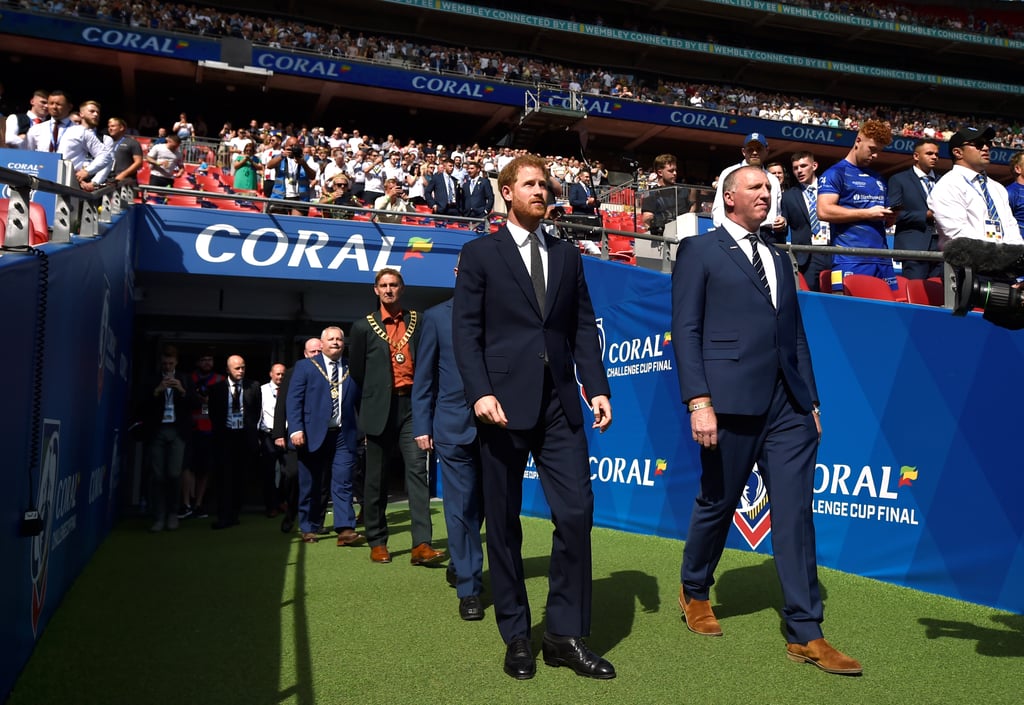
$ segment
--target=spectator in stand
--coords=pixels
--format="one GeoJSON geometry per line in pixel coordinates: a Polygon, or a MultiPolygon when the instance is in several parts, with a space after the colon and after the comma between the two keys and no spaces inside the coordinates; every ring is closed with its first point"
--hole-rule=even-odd
{"type": "Polygon", "coordinates": [[[406,200],[405,195],[399,182],[394,178],[387,178],[384,183],[385,193],[374,201],[374,210],[387,212],[374,214],[373,218],[375,222],[401,224],[403,215],[413,210],[406,200]]]}
{"type": "Polygon", "coordinates": [[[188,144],[194,138],[195,132],[194,125],[188,121],[186,113],[182,112],[177,120],[172,127],[172,133],[178,136],[180,142],[188,144]]]}
{"type": "Polygon", "coordinates": [[[151,146],[145,160],[151,167],[149,183],[151,186],[168,187],[172,186],[176,177],[183,172],[184,165],[183,158],[179,150],[181,141],[175,133],[167,136],[165,143],[156,143],[151,146]]]}
{"type": "Polygon", "coordinates": [[[424,196],[433,213],[440,215],[459,215],[461,211],[460,205],[462,189],[453,176],[454,162],[452,158],[447,157],[442,160],[443,170],[435,173],[431,181],[426,187],[424,196]]]}
{"type": "Polygon", "coordinates": [[[665,226],[676,218],[689,201],[685,188],[676,186],[677,162],[675,155],[665,153],[657,156],[654,161],[653,166],[656,177],[655,183],[641,203],[641,215],[644,226],[648,228],[651,234],[661,236],[664,232],[665,226]]]}
{"type": "Polygon", "coordinates": [[[411,174],[412,181],[409,186],[408,195],[409,202],[415,206],[428,206],[427,202],[425,198],[425,191],[433,176],[433,165],[426,162],[413,164],[411,174]]]}
{"type": "Polygon", "coordinates": [[[263,179],[261,192],[266,198],[272,192],[276,176],[276,170],[269,167],[269,162],[274,158],[282,154],[281,147],[281,138],[279,134],[275,132],[267,136],[263,148],[258,154],[260,161],[264,166],[263,173],[263,179]]]}
{"type": "Polygon", "coordinates": [[[127,126],[125,120],[119,117],[111,117],[107,123],[107,132],[113,141],[112,151],[113,167],[108,178],[108,182],[123,183],[127,182],[134,183],[136,174],[143,164],[143,152],[139,143],[132,137],[127,134],[127,126]]]}
{"type": "Polygon", "coordinates": [[[151,145],[166,144],[168,139],[168,134],[166,128],[160,127],[157,131],[157,135],[151,140],[151,145]]]}
{"type": "Polygon", "coordinates": [[[1011,158],[1010,165],[1016,178],[1006,188],[1011,209],[1021,231],[1024,232],[1024,151],[1018,151],[1011,158]]]}
{"type": "Polygon", "coordinates": [[[371,148],[367,154],[367,158],[363,163],[361,169],[364,176],[363,192],[359,196],[368,204],[375,203],[376,199],[383,195],[383,187],[384,171],[383,158],[379,149],[371,148]]]}
{"type": "Polygon", "coordinates": [[[782,163],[778,161],[768,162],[766,166],[766,170],[775,177],[779,184],[781,191],[785,192],[787,185],[787,181],[785,169],[782,163]]]}
{"type": "MultiPolygon", "coordinates": [[[[275,181],[270,195],[270,199],[300,201],[307,202],[311,200],[311,188],[317,178],[317,170],[305,154],[302,147],[294,137],[289,137],[285,142],[281,153],[270,160],[266,166],[275,170],[275,181]]],[[[296,215],[304,215],[308,212],[307,208],[295,206],[268,205],[268,212],[296,215]]]]}
{"type": "Polygon", "coordinates": [[[234,156],[233,161],[233,190],[238,191],[248,191],[255,192],[260,181],[259,172],[263,171],[263,166],[256,155],[253,143],[249,142],[244,147],[242,153],[234,156]]]}
{"type": "MultiPolygon", "coordinates": [[[[726,168],[719,175],[715,199],[712,209],[712,219],[715,226],[720,228],[723,223],[725,216],[724,204],[722,190],[725,178],[729,173],[743,166],[758,166],[768,173],[763,164],[763,160],[767,153],[768,145],[766,137],[762,134],[754,132],[750,134],[745,138],[741,152],[744,158],[741,162],[726,168]]],[[[768,180],[771,187],[771,200],[769,212],[761,228],[772,231],[773,237],[777,237],[780,232],[784,233],[787,226],[786,219],[779,214],[782,192],[781,185],[774,175],[768,174],[768,180]]]]}
{"type": "MultiPolygon", "coordinates": [[[[818,218],[830,224],[832,244],[837,247],[860,247],[886,249],[885,229],[895,221],[895,213],[888,207],[886,185],[882,176],[869,167],[882,150],[892,142],[891,128],[879,120],[867,120],[859,130],[853,146],[845,158],[826,171],[821,180],[818,195],[818,218]]],[[[843,291],[843,278],[849,274],[863,274],[883,279],[895,290],[897,285],[891,259],[882,257],[863,257],[834,255],[831,283],[833,291],[843,291]]]]}
{"type": "Polygon", "coordinates": [[[28,111],[23,113],[13,113],[6,117],[5,141],[6,147],[15,149],[24,147],[26,138],[29,130],[32,126],[47,121],[49,115],[47,107],[49,92],[42,90],[38,90],[33,93],[28,111]]]}
{"type": "Polygon", "coordinates": [[[470,161],[466,163],[467,177],[463,188],[464,202],[462,214],[467,217],[483,218],[490,214],[494,206],[494,193],[489,179],[482,174],[480,163],[476,161],[470,161]]]}
{"type": "MultiPolygon", "coordinates": [[[[914,144],[913,164],[910,168],[893,175],[888,182],[888,203],[896,213],[894,247],[898,250],[938,251],[938,237],[935,227],[933,214],[928,207],[927,199],[937,180],[934,169],[939,157],[939,144],[933,139],[921,138],[914,144]]],[[[914,260],[903,260],[903,276],[909,279],[924,279],[942,275],[942,262],[914,260]]]]}
{"type": "Polygon", "coordinates": [[[941,247],[952,238],[965,237],[1017,245],[1024,244],[1017,222],[1011,209],[1006,189],[999,183],[987,176],[986,170],[990,160],[991,140],[994,134],[992,126],[982,130],[972,127],[964,127],[951,137],[949,144],[954,167],[938,181],[928,198],[928,205],[934,215],[941,247]]]}
{"type": "Polygon", "coordinates": [[[344,148],[331,148],[331,156],[325,163],[320,170],[321,188],[322,193],[326,192],[331,190],[330,184],[337,175],[346,173],[346,160],[344,148]]]}
{"type": "MultiPolygon", "coordinates": [[[[362,208],[364,204],[351,194],[350,186],[351,182],[350,177],[346,174],[342,173],[336,175],[327,185],[326,193],[319,200],[320,204],[328,205],[347,206],[351,208],[362,208]]],[[[354,209],[328,209],[324,211],[327,217],[339,219],[351,219],[356,212],[354,209]]]]}
{"type": "Polygon", "coordinates": [[[569,202],[574,214],[595,216],[600,203],[591,183],[591,171],[584,169],[578,172],[578,181],[569,185],[569,202]]]}
{"type": "Polygon", "coordinates": [[[608,169],[603,164],[600,160],[595,160],[591,167],[591,182],[595,191],[600,196],[606,193],[608,186],[610,185],[608,181],[609,177],[608,169]]]}

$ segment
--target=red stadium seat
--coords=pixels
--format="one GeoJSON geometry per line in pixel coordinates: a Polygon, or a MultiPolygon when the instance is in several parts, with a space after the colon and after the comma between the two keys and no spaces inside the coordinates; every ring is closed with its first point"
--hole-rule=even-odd
{"type": "Polygon", "coordinates": [[[888,301],[896,301],[895,293],[885,281],[876,277],[858,274],[850,274],[843,278],[843,290],[846,295],[861,298],[888,301]]]}
{"type": "Polygon", "coordinates": [[[940,307],[944,305],[944,288],[942,280],[938,278],[931,278],[923,280],[909,280],[907,288],[908,298],[908,302],[914,304],[936,306],[940,307]]]}
{"type": "Polygon", "coordinates": [[[831,276],[831,270],[824,270],[819,273],[819,291],[823,293],[832,293],[831,276]]]}
{"type": "Polygon", "coordinates": [[[196,197],[188,196],[168,196],[165,201],[165,205],[200,208],[201,205],[196,197]]]}
{"type": "Polygon", "coordinates": [[[894,292],[895,300],[899,302],[908,302],[908,297],[907,288],[909,280],[905,277],[898,275],[896,277],[898,289],[894,292]]]}
{"type": "Polygon", "coordinates": [[[808,291],[810,290],[805,278],[802,272],[798,272],[797,275],[799,289],[802,291],[808,291]]]}
{"type": "MultiPolygon", "coordinates": [[[[29,245],[34,246],[49,242],[49,230],[45,210],[40,203],[31,202],[29,212],[29,245]]],[[[0,199],[0,222],[6,230],[10,199],[0,199]]],[[[4,243],[6,232],[0,232],[0,246],[4,243]]]]}

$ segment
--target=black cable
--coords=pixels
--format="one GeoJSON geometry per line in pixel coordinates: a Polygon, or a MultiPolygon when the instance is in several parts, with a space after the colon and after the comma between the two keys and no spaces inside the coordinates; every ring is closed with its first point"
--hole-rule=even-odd
{"type": "Polygon", "coordinates": [[[32,383],[31,425],[28,470],[28,506],[30,511],[37,511],[33,481],[33,472],[39,465],[39,440],[42,396],[43,388],[43,364],[44,358],[49,269],[48,257],[44,251],[31,246],[2,246],[0,249],[7,252],[32,254],[39,259],[39,272],[37,294],[37,308],[35,322],[32,383]]]}

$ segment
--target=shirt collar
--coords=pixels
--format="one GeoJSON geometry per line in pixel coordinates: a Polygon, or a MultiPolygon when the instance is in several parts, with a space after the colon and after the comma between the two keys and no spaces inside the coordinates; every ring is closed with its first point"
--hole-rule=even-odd
{"type": "Polygon", "coordinates": [[[745,228],[729,218],[725,218],[723,222],[723,226],[729,234],[737,243],[742,241],[747,237],[749,233],[745,228]]]}
{"type": "Polygon", "coordinates": [[[930,173],[926,173],[917,166],[915,165],[912,167],[918,179],[925,178],[929,179],[934,180],[935,176],[933,171],[930,173]]]}
{"type": "MultiPolygon", "coordinates": [[[[506,221],[506,226],[518,248],[524,247],[527,243],[530,232],[518,225],[510,221],[506,221]]],[[[547,244],[540,225],[536,231],[541,248],[547,250],[547,244]]]]}
{"type": "MultiPolygon", "coordinates": [[[[382,321],[396,320],[404,320],[404,310],[400,310],[393,316],[387,312],[388,311],[381,306],[380,313],[382,321]]],[[[330,359],[325,356],[324,356],[325,359],[330,359]]]]}

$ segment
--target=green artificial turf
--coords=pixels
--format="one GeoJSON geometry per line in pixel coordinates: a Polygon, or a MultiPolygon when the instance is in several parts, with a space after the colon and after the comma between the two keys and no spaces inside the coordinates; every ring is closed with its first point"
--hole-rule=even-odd
{"type": "MultiPolygon", "coordinates": [[[[539,663],[536,678],[518,683],[502,673],[503,648],[485,592],[486,620],[469,624],[458,619],[456,593],[446,585],[443,569],[409,565],[409,516],[403,505],[391,505],[393,564],[371,564],[366,547],[337,548],[331,539],[309,546],[279,532],[278,522],[247,514],[238,528],[212,533],[208,521],[188,521],[176,533],[148,534],[143,520],[122,521],[96,554],[49,625],[11,695],[10,705],[241,705],[600,704],[876,704],[923,705],[1020,703],[1024,679],[1024,617],[823,569],[819,572],[826,604],[825,634],[833,644],[863,662],[863,677],[838,677],[786,659],[779,612],[780,592],[770,557],[727,550],[711,597],[726,636],[702,638],[685,630],[677,604],[681,541],[594,529],[594,617],[590,646],[610,659],[619,673],[614,681],[594,681],[539,663]]],[[[543,633],[550,523],[524,518],[524,558],[533,615],[535,650],[543,633]]],[[[443,516],[434,504],[435,547],[445,548],[443,516]]]]}

